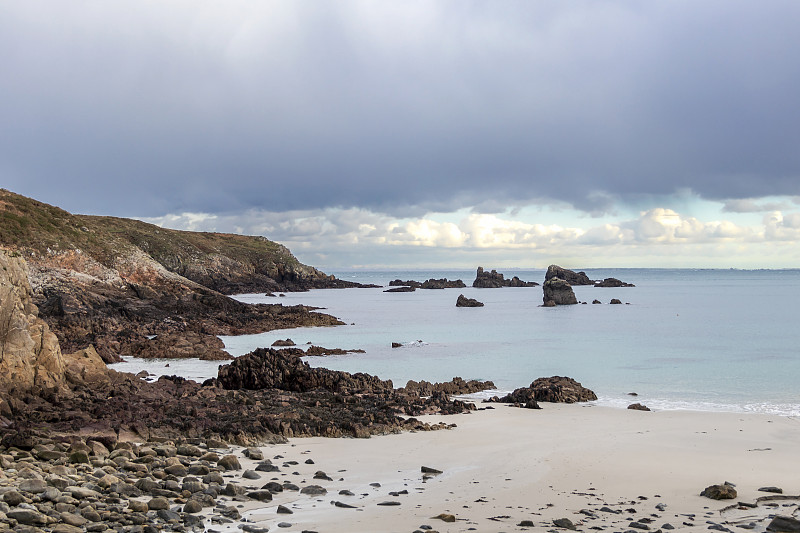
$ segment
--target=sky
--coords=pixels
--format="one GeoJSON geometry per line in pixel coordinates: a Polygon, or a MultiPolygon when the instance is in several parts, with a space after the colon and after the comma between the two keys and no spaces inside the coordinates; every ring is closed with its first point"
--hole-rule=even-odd
{"type": "Polygon", "coordinates": [[[794,1],[681,0],[659,1],[324,1],[27,1],[0,3],[0,186],[77,213],[134,217],[171,228],[262,235],[287,245],[303,262],[325,269],[521,267],[669,267],[800,268],[800,60],[800,3],[794,1]]]}

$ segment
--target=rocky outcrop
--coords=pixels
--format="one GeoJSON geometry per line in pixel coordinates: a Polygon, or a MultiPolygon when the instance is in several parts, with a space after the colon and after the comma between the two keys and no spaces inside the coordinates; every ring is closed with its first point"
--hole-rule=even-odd
{"type": "Polygon", "coordinates": [[[572,378],[557,376],[545,378],[539,378],[532,382],[530,386],[517,389],[508,395],[496,401],[503,403],[512,403],[525,405],[529,402],[572,403],[597,400],[596,394],[572,378]]]}
{"type": "Polygon", "coordinates": [[[594,285],[596,287],[608,287],[612,288],[623,287],[635,287],[634,284],[627,283],[620,280],[612,277],[613,278],[605,278],[604,280],[595,282],[594,285]]]}
{"type": "Polygon", "coordinates": [[[571,286],[567,281],[559,278],[550,278],[543,285],[543,305],[546,307],[552,307],[558,305],[569,305],[578,304],[577,299],[571,286]]]}
{"type": "Polygon", "coordinates": [[[455,377],[450,382],[436,383],[431,383],[423,380],[419,382],[413,380],[409,380],[404,388],[399,390],[413,396],[431,396],[437,393],[443,393],[449,395],[459,395],[470,394],[496,388],[492,381],[464,380],[460,377],[455,377]]]}
{"type": "Polygon", "coordinates": [[[481,267],[478,267],[475,279],[472,286],[476,288],[490,288],[513,287],[532,287],[540,285],[535,282],[526,282],[521,280],[516,276],[509,280],[505,279],[503,274],[499,273],[494,270],[487,272],[481,267]]]}
{"type": "Polygon", "coordinates": [[[259,348],[251,353],[237,358],[228,365],[221,366],[214,384],[230,390],[241,389],[255,390],[262,389],[277,389],[296,392],[306,392],[318,389],[322,389],[334,392],[372,392],[393,390],[392,381],[384,381],[372,375],[361,373],[352,374],[320,368],[312,368],[290,351],[259,348]]]}
{"type": "Polygon", "coordinates": [[[423,282],[421,282],[410,280],[404,281],[397,279],[389,282],[389,286],[396,287],[398,288],[384,291],[385,292],[412,292],[410,291],[417,288],[424,289],[436,289],[459,288],[467,287],[462,280],[449,280],[445,278],[439,279],[429,279],[423,282]]]}
{"type": "Polygon", "coordinates": [[[589,279],[585,272],[575,272],[556,265],[550,265],[547,270],[545,276],[545,281],[555,278],[561,279],[574,286],[581,285],[594,285],[593,281],[589,279]]]}
{"type": "Polygon", "coordinates": [[[162,333],[151,339],[135,341],[127,345],[126,352],[135,357],[157,359],[161,358],[174,359],[197,358],[203,360],[229,360],[234,358],[224,350],[224,343],[217,336],[204,334],[194,331],[183,331],[172,333],[162,333]]]}
{"type": "Polygon", "coordinates": [[[483,307],[484,303],[472,298],[467,298],[461,293],[457,299],[456,307],[483,307]]]}

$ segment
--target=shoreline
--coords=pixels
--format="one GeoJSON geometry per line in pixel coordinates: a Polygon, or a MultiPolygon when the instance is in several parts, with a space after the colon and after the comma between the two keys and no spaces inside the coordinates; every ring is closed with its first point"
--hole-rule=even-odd
{"type": "MultiPolygon", "coordinates": [[[[707,530],[709,521],[733,528],[732,522],[755,522],[762,532],[770,514],[790,514],[797,509],[798,500],[779,501],[776,507],[719,512],[735,502],[753,502],[766,494],[758,488],[778,485],[787,495],[800,493],[800,482],[791,466],[796,460],[796,447],[800,440],[800,421],[792,418],[755,414],[676,412],[642,412],[579,404],[545,404],[540,412],[498,404],[494,409],[460,415],[419,417],[427,422],[442,420],[459,426],[451,430],[378,436],[367,439],[304,438],[262,448],[266,457],[280,456],[300,463],[274,476],[277,481],[289,480],[301,487],[319,483],[329,492],[317,498],[289,492],[277,494],[271,504],[246,503],[242,515],[256,526],[274,528],[280,521],[290,525],[285,531],[413,531],[425,524],[440,532],[521,530],[517,524],[530,519],[533,529],[553,529],[553,519],[568,518],[581,529],[597,526],[629,529],[629,522],[644,518],[655,531],[667,523],[679,529],[707,530]],[[727,481],[736,484],[738,499],[718,501],[698,496],[705,487],[727,481]],[[423,481],[422,465],[444,472],[423,481]],[[314,480],[314,472],[325,471],[333,481],[314,480]],[[455,516],[455,523],[432,518],[443,513],[455,516]],[[277,505],[287,506],[294,514],[276,515],[277,505]],[[345,503],[356,508],[339,508],[333,502],[345,503]],[[355,496],[340,495],[339,490],[350,490],[355,496]],[[314,465],[303,464],[310,457],[314,465]],[[377,505],[388,501],[397,505],[377,505]],[[405,490],[408,494],[390,495],[405,490]]],[[[236,531],[233,525],[216,530],[236,531]]]]}

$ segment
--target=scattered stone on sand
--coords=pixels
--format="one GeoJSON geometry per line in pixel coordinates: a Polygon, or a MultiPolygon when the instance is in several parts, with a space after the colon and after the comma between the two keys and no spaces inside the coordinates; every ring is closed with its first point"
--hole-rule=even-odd
{"type": "Polygon", "coordinates": [[[567,518],[553,519],[553,524],[558,527],[573,530],[577,529],[573,522],[567,518]]]}
{"type": "Polygon", "coordinates": [[[279,514],[293,514],[293,511],[287,507],[283,505],[279,505],[277,508],[276,512],[279,514]]]}
{"type": "Polygon", "coordinates": [[[434,474],[434,475],[443,473],[443,471],[431,467],[425,466],[421,466],[421,473],[426,474],[434,474]]]}
{"type": "Polygon", "coordinates": [[[782,515],[777,515],[770,522],[766,529],[771,532],[778,533],[784,533],[782,532],[791,533],[800,532],[800,520],[793,517],[782,515]]]}
{"type": "Polygon", "coordinates": [[[442,522],[452,523],[456,521],[456,517],[452,514],[444,513],[442,513],[438,515],[431,518],[434,519],[438,519],[444,521],[442,522]]]}
{"type": "Polygon", "coordinates": [[[783,489],[775,486],[765,486],[767,487],[762,487],[758,489],[758,491],[763,492],[778,494],[783,494],[783,489]]]}
{"type": "Polygon", "coordinates": [[[635,404],[631,404],[626,408],[630,410],[647,411],[651,411],[648,407],[640,403],[633,403],[635,404]]]}
{"type": "Polygon", "coordinates": [[[327,489],[321,486],[317,485],[309,485],[301,489],[300,493],[303,494],[315,496],[316,495],[322,495],[327,494],[327,489]]]}

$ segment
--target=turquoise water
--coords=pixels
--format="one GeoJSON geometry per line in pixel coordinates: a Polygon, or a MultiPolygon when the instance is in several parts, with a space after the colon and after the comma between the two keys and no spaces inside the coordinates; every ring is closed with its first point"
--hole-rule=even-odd
{"type": "MultiPolygon", "coordinates": [[[[574,287],[578,299],[590,304],[552,308],[541,308],[542,288],[417,290],[413,293],[384,293],[382,289],[317,290],[305,293],[287,293],[280,303],[320,306],[349,325],[332,328],[304,328],[222,339],[233,356],[290,336],[298,344],[312,343],[332,348],[363,349],[367,353],[308,359],[311,364],[338,370],[368,372],[402,385],[409,379],[440,381],[460,376],[466,379],[490,379],[503,391],[526,385],[539,376],[570,375],[597,393],[602,404],[624,406],[636,400],[653,408],[776,413],[800,416],[800,327],[800,270],[765,271],[717,270],[616,269],[612,270],[585,270],[592,280],[612,276],[637,285],[633,288],[574,287]],[[455,308],[455,300],[460,293],[486,303],[484,308],[455,308]],[[631,305],[607,305],[613,297],[631,305]],[[404,343],[404,347],[391,349],[392,341],[404,343]],[[591,305],[593,299],[600,299],[604,305],[591,305]]],[[[470,286],[475,271],[331,272],[344,279],[386,285],[391,279],[461,278],[470,286]]],[[[172,362],[170,373],[215,375],[217,364],[182,361],[172,362]]],[[[506,276],[542,282],[544,270],[503,270],[506,276]]],[[[277,301],[260,295],[240,295],[243,302],[277,301]]]]}

